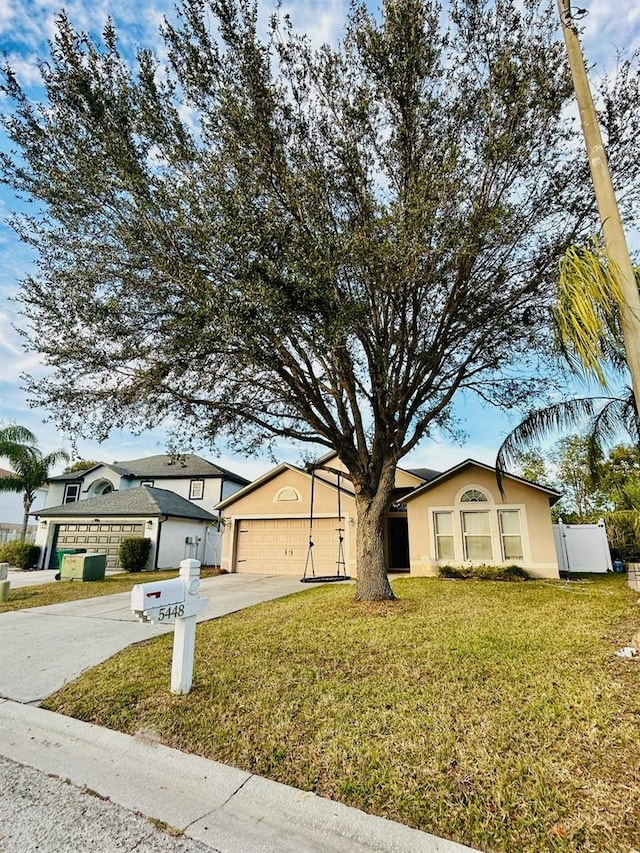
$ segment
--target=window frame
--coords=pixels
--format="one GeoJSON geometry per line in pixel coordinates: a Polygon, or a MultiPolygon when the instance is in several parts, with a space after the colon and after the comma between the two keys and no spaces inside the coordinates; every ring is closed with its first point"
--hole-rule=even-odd
{"type": "Polygon", "coordinates": [[[438,561],[451,560],[455,560],[455,534],[454,511],[450,510],[438,510],[433,510],[433,526],[436,558],[438,561]],[[437,520],[444,517],[448,518],[450,522],[450,532],[439,532],[437,520]],[[441,540],[448,540],[451,546],[451,555],[441,555],[440,550],[440,544],[441,540]]]}
{"type": "Polygon", "coordinates": [[[200,478],[190,480],[189,493],[189,500],[193,501],[200,500],[204,500],[204,489],[205,483],[204,479],[200,478]],[[197,493],[199,489],[199,494],[197,493]]]}
{"type": "Polygon", "coordinates": [[[495,565],[514,563],[523,564],[531,560],[526,503],[501,504],[496,502],[490,490],[478,484],[468,483],[456,491],[453,505],[431,505],[428,511],[431,561],[439,565],[468,563],[474,565],[485,563],[495,565]],[[503,533],[503,521],[500,513],[516,513],[519,532],[519,549],[522,556],[506,557],[505,550],[510,550],[506,544],[508,538],[517,534],[503,533]],[[489,534],[469,534],[464,531],[464,513],[485,513],[489,519],[489,534]],[[470,535],[487,535],[490,541],[492,557],[469,557],[467,540],[470,535]],[[449,514],[452,520],[453,532],[453,556],[446,555],[447,546],[445,542],[451,540],[451,535],[437,532],[439,514],[449,514]],[[471,491],[476,491],[485,495],[487,500],[460,500],[471,491]],[[444,544],[445,554],[440,544],[444,544]]]}
{"type": "Polygon", "coordinates": [[[78,502],[81,490],[81,482],[75,482],[73,483],[66,483],[65,486],[63,500],[63,504],[68,504],[78,502]],[[75,489],[75,496],[70,498],[70,493],[71,489],[75,489]]]}
{"type": "Polygon", "coordinates": [[[474,510],[468,510],[464,509],[459,511],[459,518],[462,537],[463,555],[464,560],[470,562],[493,562],[495,549],[493,540],[492,521],[490,509],[474,510]],[[489,549],[489,554],[481,556],[469,556],[469,541],[473,538],[480,539],[488,541],[489,549]],[[472,516],[475,518],[483,518],[486,522],[486,532],[471,532],[467,529],[466,520],[472,516]]]}
{"type": "Polygon", "coordinates": [[[505,562],[509,560],[524,560],[524,548],[523,529],[521,513],[518,508],[505,507],[497,509],[498,523],[498,531],[499,535],[502,560],[505,562]],[[510,533],[505,533],[502,520],[505,515],[515,515],[517,519],[519,532],[518,534],[510,533]],[[518,538],[520,543],[520,556],[506,556],[505,539],[507,538],[513,539],[518,538]]]}

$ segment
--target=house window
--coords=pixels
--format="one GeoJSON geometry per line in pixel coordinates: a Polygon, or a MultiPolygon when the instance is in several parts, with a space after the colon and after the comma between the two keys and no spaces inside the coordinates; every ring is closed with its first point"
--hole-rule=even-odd
{"type": "Polygon", "coordinates": [[[275,502],[296,502],[301,500],[300,496],[296,490],[292,487],[284,487],[279,490],[276,494],[275,498],[275,502]]]}
{"type": "Polygon", "coordinates": [[[63,503],[65,504],[72,503],[78,501],[79,497],[80,489],[80,484],[76,483],[70,483],[65,486],[64,498],[63,503]]]}
{"type": "Polygon", "coordinates": [[[490,512],[471,512],[463,511],[461,515],[463,538],[464,558],[468,560],[493,560],[493,552],[491,535],[490,512]]]}
{"type": "Polygon", "coordinates": [[[191,480],[190,485],[189,500],[202,500],[204,496],[204,480],[191,480]]]}
{"type": "Polygon", "coordinates": [[[503,560],[515,559],[523,559],[523,550],[519,510],[499,510],[498,515],[501,541],[503,560]]]}
{"type": "Polygon", "coordinates": [[[453,531],[453,512],[434,512],[434,521],[436,548],[436,556],[438,560],[450,559],[454,559],[455,555],[453,531]]]}
{"type": "Polygon", "coordinates": [[[142,486],[153,487],[154,485],[154,480],[144,480],[139,484],[142,486]]]}
{"type": "Polygon", "coordinates": [[[460,499],[461,502],[487,502],[488,498],[485,493],[477,489],[469,489],[463,493],[460,499]]]}

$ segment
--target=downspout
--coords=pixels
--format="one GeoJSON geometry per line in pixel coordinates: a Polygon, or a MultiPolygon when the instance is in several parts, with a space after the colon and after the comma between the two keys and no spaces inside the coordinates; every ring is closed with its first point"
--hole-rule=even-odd
{"type": "Polygon", "coordinates": [[[158,571],[158,561],[160,549],[160,544],[162,527],[163,523],[167,521],[169,517],[164,515],[164,518],[158,518],[158,529],[156,541],[156,545],[154,561],[154,571],[158,571]]]}

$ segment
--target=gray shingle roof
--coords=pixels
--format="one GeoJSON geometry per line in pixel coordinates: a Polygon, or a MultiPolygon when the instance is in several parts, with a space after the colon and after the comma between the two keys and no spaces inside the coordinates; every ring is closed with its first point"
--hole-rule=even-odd
{"type": "Polygon", "coordinates": [[[428,482],[434,479],[439,476],[442,472],[434,469],[426,468],[411,468],[405,470],[414,475],[422,479],[426,482],[428,482]]]}
{"type": "Polygon", "coordinates": [[[32,514],[42,517],[130,516],[134,517],[167,515],[173,517],[186,518],[217,522],[217,517],[171,491],[145,486],[119,491],[113,491],[105,495],[41,510],[32,514]]]}
{"type": "MultiPolygon", "coordinates": [[[[206,477],[223,477],[246,486],[250,481],[195,454],[181,454],[177,455],[163,454],[158,454],[133,460],[117,461],[110,463],[101,463],[125,477],[134,478],[183,478],[206,477]]],[[[81,480],[86,474],[95,468],[91,468],[86,471],[59,475],[49,479],[52,481],[81,480]]]]}

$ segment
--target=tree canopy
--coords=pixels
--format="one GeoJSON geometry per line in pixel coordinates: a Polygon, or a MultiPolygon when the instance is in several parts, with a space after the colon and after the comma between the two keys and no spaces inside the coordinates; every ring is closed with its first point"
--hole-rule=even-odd
{"type": "Polygon", "coordinates": [[[169,67],[143,49],[133,65],[121,53],[111,23],[99,42],[77,31],[62,13],[49,59],[40,66],[47,98],[34,107],[11,68],[5,68],[5,90],[15,106],[5,123],[19,154],[3,158],[5,180],[39,205],[33,216],[14,220],[18,232],[39,251],[37,270],[22,283],[21,298],[31,343],[53,369],[48,379],[29,384],[34,399],[53,409],[60,426],[104,438],[115,425],[154,426],[162,418],[208,441],[223,433],[249,451],[279,437],[334,449],[348,470],[357,495],[359,596],[390,597],[382,552],[382,520],[392,498],[395,465],[425,437],[450,425],[452,401],[461,388],[474,391],[491,405],[522,406],[543,377],[530,373],[532,359],[551,345],[545,318],[553,296],[553,270],[565,247],[592,227],[594,211],[583,157],[570,154],[573,130],[563,111],[571,90],[553,8],[536,2],[452,0],[446,19],[431,0],[386,0],[379,20],[363,5],[353,7],[340,46],[316,49],[279,13],[261,35],[257,7],[248,0],[183,0],[175,24],[164,23],[169,67]]]}

